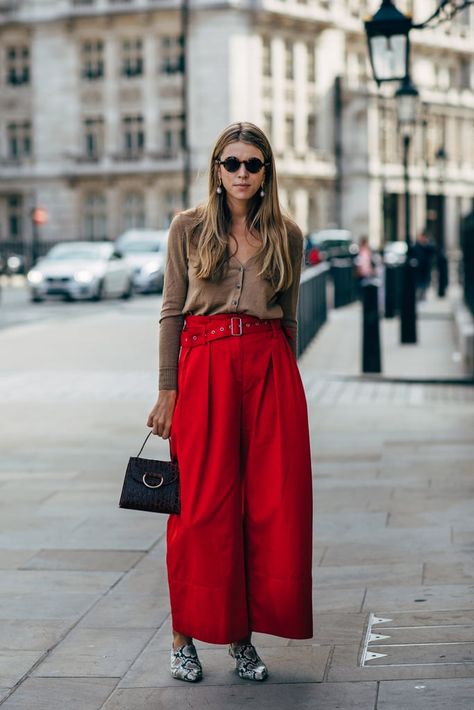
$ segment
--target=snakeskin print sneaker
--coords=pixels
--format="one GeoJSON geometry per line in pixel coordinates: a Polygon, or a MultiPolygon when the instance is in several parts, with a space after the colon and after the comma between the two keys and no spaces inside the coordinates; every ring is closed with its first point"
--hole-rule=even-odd
{"type": "Polygon", "coordinates": [[[198,657],[196,649],[193,643],[181,645],[178,649],[171,648],[171,673],[174,678],[190,682],[196,682],[202,679],[202,667],[198,657]]]}
{"type": "Polygon", "coordinates": [[[250,643],[239,645],[237,646],[229,645],[229,654],[236,660],[236,669],[240,678],[251,680],[262,681],[266,679],[268,675],[268,669],[258,654],[254,646],[250,643]]]}

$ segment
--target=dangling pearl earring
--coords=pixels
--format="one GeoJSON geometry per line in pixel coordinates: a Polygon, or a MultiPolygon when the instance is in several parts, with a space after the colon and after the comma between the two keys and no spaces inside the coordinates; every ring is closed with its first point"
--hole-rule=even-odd
{"type": "Polygon", "coordinates": [[[217,194],[222,194],[222,189],[221,185],[222,185],[221,181],[220,181],[218,186],[216,190],[217,194]]]}
{"type": "Polygon", "coordinates": [[[262,184],[260,192],[260,197],[264,198],[265,193],[264,189],[263,184],[262,184]]]}

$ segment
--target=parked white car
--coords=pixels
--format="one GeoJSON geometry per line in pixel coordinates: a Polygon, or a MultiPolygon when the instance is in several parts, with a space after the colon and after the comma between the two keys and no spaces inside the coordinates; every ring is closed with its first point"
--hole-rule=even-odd
{"type": "Polygon", "coordinates": [[[66,300],[87,299],[99,300],[106,297],[116,297],[129,298],[133,292],[133,281],[131,269],[122,256],[115,251],[114,244],[110,242],[74,241],[60,243],[51,248],[49,252],[36,263],[27,275],[31,301],[38,302],[49,296],[63,296],[66,300]]]}
{"type": "Polygon", "coordinates": [[[164,274],[166,261],[168,237],[168,230],[132,229],[123,234],[115,241],[116,249],[122,254],[132,270],[134,287],[135,291],[143,293],[161,292],[163,288],[164,274]]]}

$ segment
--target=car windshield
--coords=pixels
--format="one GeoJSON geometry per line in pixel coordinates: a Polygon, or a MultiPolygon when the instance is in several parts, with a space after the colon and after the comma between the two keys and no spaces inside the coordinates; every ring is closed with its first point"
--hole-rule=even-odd
{"type": "Polygon", "coordinates": [[[45,258],[49,260],[94,260],[106,258],[107,254],[103,245],[94,245],[86,244],[82,245],[78,244],[61,244],[52,248],[45,258]]]}
{"type": "Polygon", "coordinates": [[[154,241],[144,241],[134,241],[126,242],[120,245],[120,251],[125,254],[136,253],[143,253],[158,252],[163,251],[163,245],[154,241]]]}

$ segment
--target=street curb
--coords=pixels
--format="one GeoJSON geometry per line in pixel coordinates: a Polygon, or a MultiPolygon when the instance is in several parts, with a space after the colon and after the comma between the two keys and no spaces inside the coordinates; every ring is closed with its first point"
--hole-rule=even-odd
{"type": "Polygon", "coordinates": [[[347,381],[360,382],[385,383],[423,385],[441,385],[474,386],[474,377],[458,378],[421,378],[399,377],[393,377],[381,375],[372,375],[368,374],[358,375],[344,375],[332,374],[322,376],[321,379],[326,380],[347,381]]]}

